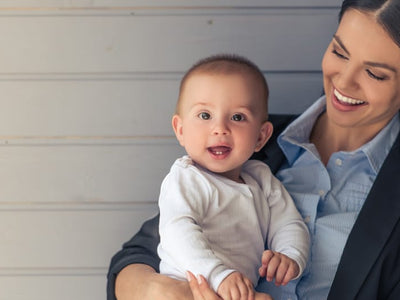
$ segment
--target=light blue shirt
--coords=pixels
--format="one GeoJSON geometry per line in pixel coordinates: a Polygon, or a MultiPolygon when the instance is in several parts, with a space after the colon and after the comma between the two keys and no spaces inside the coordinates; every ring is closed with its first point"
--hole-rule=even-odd
{"type": "Polygon", "coordinates": [[[310,255],[307,266],[301,279],[290,282],[287,286],[278,288],[262,279],[258,285],[257,290],[269,293],[277,300],[314,299],[318,300],[327,298],[340,258],[348,236],[381,166],[396,138],[400,129],[400,119],[398,113],[382,131],[369,142],[357,150],[350,152],[341,151],[332,154],[326,167],[321,161],[320,157],[314,145],[310,143],[309,138],[313,126],[317,118],[325,109],[325,97],[322,97],[288,127],[278,138],[278,142],[288,161],[276,174],[289,192],[308,227],[311,235],[310,255]]]}

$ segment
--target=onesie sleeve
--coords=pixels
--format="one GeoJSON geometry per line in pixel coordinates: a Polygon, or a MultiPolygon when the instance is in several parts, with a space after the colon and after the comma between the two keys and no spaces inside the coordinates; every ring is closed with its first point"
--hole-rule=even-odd
{"type": "Polygon", "coordinates": [[[258,161],[253,161],[252,171],[258,174],[255,175],[260,179],[260,185],[262,188],[269,206],[270,212],[270,221],[267,233],[267,244],[269,249],[286,255],[297,262],[300,269],[299,278],[304,270],[308,259],[310,244],[310,237],[308,229],[296,207],[291,197],[283,185],[270,171],[268,166],[258,161]]]}
{"type": "Polygon", "coordinates": [[[275,251],[281,252],[294,260],[298,263],[300,269],[299,276],[296,278],[300,277],[304,270],[308,259],[310,244],[310,237],[308,229],[296,207],[291,197],[280,181],[271,174],[271,192],[269,198],[269,202],[271,213],[271,217],[270,226],[267,239],[269,247],[275,251]]]}
{"type": "Polygon", "coordinates": [[[187,167],[177,166],[173,166],[170,172],[163,182],[161,189],[159,202],[160,212],[160,244],[158,252],[162,261],[160,267],[160,271],[167,274],[170,272],[176,276],[175,271],[179,272],[181,277],[185,278],[185,273],[188,270],[195,274],[202,274],[210,283],[212,287],[216,290],[224,278],[229,274],[234,271],[224,266],[222,262],[213,252],[212,247],[203,232],[203,222],[213,198],[213,191],[208,181],[199,171],[196,167],[192,166],[187,167]]]}

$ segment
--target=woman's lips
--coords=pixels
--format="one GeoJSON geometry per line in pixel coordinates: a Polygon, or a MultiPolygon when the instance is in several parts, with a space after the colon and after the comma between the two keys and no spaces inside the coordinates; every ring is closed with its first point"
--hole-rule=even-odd
{"type": "Polygon", "coordinates": [[[342,112],[349,112],[354,111],[363,106],[367,104],[367,102],[357,99],[346,96],[345,96],[338,91],[338,90],[334,89],[332,93],[332,104],[334,108],[342,112]]]}
{"type": "Polygon", "coordinates": [[[333,93],[337,100],[341,103],[345,105],[358,105],[365,104],[365,101],[360,100],[348,97],[343,95],[336,89],[334,89],[333,93]]]}

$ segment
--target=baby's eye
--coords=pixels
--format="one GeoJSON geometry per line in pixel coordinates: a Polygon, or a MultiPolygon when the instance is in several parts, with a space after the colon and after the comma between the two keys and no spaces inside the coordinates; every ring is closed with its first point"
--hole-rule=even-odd
{"type": "Polygon", "coordinates": [[[198,116],[200,119],[205,120],[209,120],[211,117],[209,113],[205,112],[201,112],[198,116]]]}
{"type": "Polygon", "coordinates": [[[244,116],[241,114],[234,114],[231,119],[234,121],[241,121],[245,120],[244,116]]]}

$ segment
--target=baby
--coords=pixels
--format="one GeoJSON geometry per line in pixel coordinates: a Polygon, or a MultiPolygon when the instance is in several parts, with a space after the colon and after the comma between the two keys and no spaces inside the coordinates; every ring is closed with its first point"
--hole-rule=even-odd
{"type": "Polygon", "coordinates": [[[176,160],[162,184],[159,201],[160,213],[160,242],[158,252],[161,259],[160,272],[179,279],[184,279],[187,271],[204,276],[222,299],[240,299],[241,295],[254,295],[254,287],[260,274],[266,274],[267,280],[283,285],[300,276],[305,267],[309,249],[309,236],[307,228],[284,187],[272,174],[268,166],[262,162],[249,159],[253,153],[261,150],[272,134],[273,128],[268,119],[267,103],[269,91],[265,78],[257,66],[246,58],[235,55],[219,55],[206,58],[195,64],[182,78],[176,112],[172,119],[172,126],[179,142],[185,149],[188,155],[176,160]]]}

